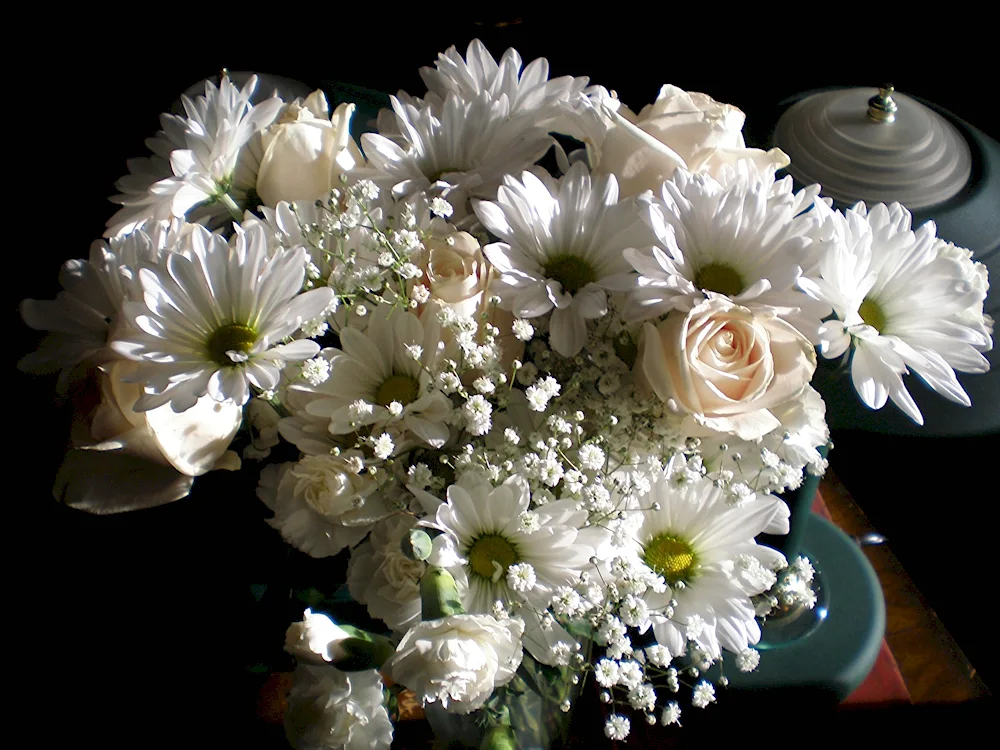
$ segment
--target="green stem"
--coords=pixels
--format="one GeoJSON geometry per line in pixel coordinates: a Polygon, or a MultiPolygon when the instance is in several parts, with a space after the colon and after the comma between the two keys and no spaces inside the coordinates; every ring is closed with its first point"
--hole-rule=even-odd
{"type": "Polygon", "coordinates": [[[243,219],[243,214],[239,207],[230,195],[226,191],[218,197],[218,201],[222,203],[226,207],[234,221],[238,222],[243,219]]]}
{"type": "Polygon", "coordinates": [[[422,620],[428,621],[465,613],[455,580],[449,572],[441,568],[428,566],[421,578],[420,587],[422,607],[422,620]]]}
{"type": "Polygon", "coordinates": [[[480,745],[480,750],[518,750],[518,745],[512,728],[508,725],[494,725],[487,730],[480,745]]]}

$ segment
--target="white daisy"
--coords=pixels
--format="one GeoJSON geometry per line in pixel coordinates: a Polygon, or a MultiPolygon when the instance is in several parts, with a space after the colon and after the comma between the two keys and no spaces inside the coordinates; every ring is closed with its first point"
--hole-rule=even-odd
{"type": "Polygon", "coordinates": [[[317,387],[298,383],[289,390],[301,392],[301,410],[309,417],[325,420],[330,435],[345,435],[357,431],[360,427],[372,425],[372,434],[376,437],[387,431],[398,447],[402,439],[415,437],[432,447],[441,447],[449,437],[447,422],[452,409],[451,401],[434,385],[433,372],[439,349],[440,329],[432,318],[423,324],[415,315],[381,305],[375,309],[364,332],[345,327],[340,333],[342,350],[330,349],[330,374],[328,379],[317,387]],[[412,355],[414,345],[422,349],[416,360],[412,355]]]}
{"type": "Polygon", "coordinates": [[[169,402],[175,411],[184,411],[207,393],[218,401],[231,400],[241,405],[249,398],[249,384],[265,391],[277,387],[281,367],[289,360],[305,360],[315,356],[320,347],[313,341],[303,340],[280,344],[305,322],[321,317],[332,301],[334,292],[327,287],[300,294],[305,274],[305,250],[280,250],[269,258],[266,234],[258,225],[245,232],[238,226],[230,246],[222,237],[195,226],[173,253],[167,253],[157,265],[144,265],[139,272],[144,301],[125,304],[124,312],[133,328],[117,337],[110,347],[123,356],[141,362],[135,377],[145,384],[145,393],[134,408],[144,411],[169,402]]]}
{"type": "MultiPolygon", "coordinates": [[[[519,518],[529,509],[530,493],[527,483],[516,474],[496,488],[469,475],[447,489],[447,502],[440,504],[425,525],[443,532],[434,542],[437,553],[452,563],[449,568],[464,596],[464,608],[471,613],[490,613],[498,600],[507,605],[528,604],[518,613],[526,619],[525,648],[545,663],[552,663],[551,648],[559,638],[541,640],[536,614],[546,609],[559,588],[577,584],[581,571],[591,567],[590,560],[608,535],[596,527],[585,528],[587,513],[570,500],[553,501],[535,510],[539,528],[526,531],[519,518]],[[516,590],[508,582],[508,570],[516,564],[528,564],[533,569],[534,583],[527,591],[516,590]]],[[[558,634],[563,630],[554,624],[551,629],[558,634]]],[[[417,495],[426,504],[426,492],[417,495]]]]}
{"type": "Polygon", "coordinates": [[[586,87],[589,79],[565,76],[549,81],[549,66],[546,58],[538,58],[522,69],[522,58],[516,50],[508,48],[498,63],[480,40],[476,39],[469,43],[465,60],[454,46],[439,55],[434,68],[422,67],[419,72],[430,93],[443,100],[450,91],[469,102],[485,91],[495,102],[505,96],[510,104],[511,117],[528,118],[540,124],[547,122],[567,109],[586,87]]]}
{"type": "Polygon", "coordinates": [[[419,108],[396,97],[390,97],[400,134],[397,142],[384,135],[369,133],[361,136],[361,144],[370,166],[352,172],[355,177],[372,179],[379,187],[391,191],[398,197],[407,197],[436,188],[443,191],[456,210],[453,220],[457,220],[464,209],[466,196],[492,198],[505,173],[521,171],[533,164],[546,152],[553,142],[546,128],[530,122],[516,122],[510,118],[511,106],[507,98],[493,99],[487,91],[468,101],[450,92],[438,106],[427,105],[419,108]]]}
{"type": "Polygon", "coordinates": [[[521,318],[540,317],[550,312],[550,344],[555,351],[567,357],[577,354],[587,342],[587,321],[603,317],[608,311],[606,284],[614,277],[628,273],[629,267],[622,256],[623,249],[647,242],[649,232],[637,218],[635,204],[630,200],[619,203],[617,182],[613,174],[593,182],[585,165],[577,162],[561,180],[543,180],[526,171],[519,180],[506,176],[495,203],[477,201],[473,208],[486,229],[502,241],[485,246],[484,253],[500,274],[490,291],[500,295],[503,307],[521,318]]]}
{"type": "MultiPolygon", "coordinates": [[[[329,430],[329,418],[317,417],[307,413],[306,408],[317,396],[306,383],[295,383],[293,387],[286,387],[281,394],[281,404],[286,415],[281,418],[277,426],[279,435],[307,455],[327,455],[336,450],[351,448],[354,440],[348,441],[347,437],[332,435],[329,430]]],[[[326,348],[317,355],[329,361],[340,352],[336,349],[326,348]]]]}
{"type": "Polygon", "coordinates": [[[659,317],[672,309],[689,310],[711,294],[725,295],[741,306],[774,311],[815,342],[818,326],[830,307],[816,302],[798,289],[797,281],[815,267],[823,223],[816,212],[807,210],[816,203],[818,184],[793,194],[791,178],[775,181],[774,169],[760,171],[745,169],[721,182],[706,174],[693,174],[678,168],[671,180],[664,183],[659,197],[648,193],[639,197],[643,218],[656,236],[656,244],[648,249],[627,249],[624,256],[639,275],[631,293],[626,317],[637,320],[659,317]]]}
{"type": "Polygon", "coordinates": [[[985,266],[971,261],[971,253],[935,237],[936,227],[931,221],[912,232],[910,213],[899,204],[878,204],[868,211],[862,202],[842,215],[823,206],[820,211],[836,226],[837,246],[821,258],[818,280],[801,279],[800,286],[817,299],[832,306],[837,317],[820,327],[820,352],[827,358],[842,356],[852,345],[851,372],[855,388],[867,406],[880,410],[889,398],[918,424],[923,424],[922,416],[901,378],[911,369],[939,394],[968,407],[971,402],[955,375],[955,370],[980,374],[989,370],[989,362],[981,353],[992,349],[992,319],[982,312],[988,286],[985,266]]]}
{"type": "Polygon", "coordinates": [[[88,260],[78,259],[64,262],[59,278],[63,289],[54,300],[24,300],[19,310],[29,327],[49,332],[36,351],[22,358],[18,365],[25,371],[40,373],[59,371],[58,389],[63,391],[75,373],[118,357],[107,345],[110,332],[120,325],[120,313],[126,300],[138,300],[143,295],[136,276],[141,264],[156,263],[167,249],[172,248],[187,229],[177,224],[147,222],[127,236],[92,243],[88,260]]]}
{"type": "Polygon", "coordinates": [[[787,529],[788,508],[779,498],[761,494],[736,508],[727,502],[722,490],[704,476],[690,477],[680,484],[661,474],[643,498],[643,506],[659,503],[658,509],[644,511],[631,543],[633,558],[664,578],[668,588],[662,594],[649,589],[643,594],[656,640],[676,657],[687,652],[687,641],[692,641],[712,659],[719,659],[721,647],[738,654],[759,640],[760,630],[750,598],[766,589],[774,577],[765,573],[785,565],[784,557],[773,549],[757,544],[753,538],[765,530],[787,529]]]}
{"type": "Polygon", "coordinates": [[[170,158],[172,151],[186,148],[185,135],[188,127],[185,118],[165,112],[160,117],[161,130],[144,142],[153,154],[147,156],[128,159],[126,163],[129,173],[114,183],[119,194],[111,198],[112,202],[125,206],[116,213],[108,223],[108,236],[126,233],[134,228],[136,219],[143,215],[149,202],[150,188],[162,180],[172,177],[170,158]]]}
{"type": "Polygon", "coordinates": [[[240,209],[232,194],[238,161],[250,139],[270,124],[279,113],[283,102],[276,95],[255,106],[249,102],[257,84],[257,76],[252,76],[240,90],[224,74],[218,86],[206,80],[205,95],[193,99],[183,96],[182,101],[186,114],[182,136],[176,119],[165,116],[163,137],[154,138],[149,145],[158,159],[164,158],[167,149],[173,146],[168,155],[170,172],[157,182],[148,183],[162,165],[156,160],[129,164],[131,175],[119,181],[118,187],[124,192],[111,200],[123,206],[108,222],[107,236],[128,232],[137,223],[147,219],[166,220],[186,217],[191,209],[202,204],[205,210],[192,219],[209,219],[238,214],[240,209]]]}

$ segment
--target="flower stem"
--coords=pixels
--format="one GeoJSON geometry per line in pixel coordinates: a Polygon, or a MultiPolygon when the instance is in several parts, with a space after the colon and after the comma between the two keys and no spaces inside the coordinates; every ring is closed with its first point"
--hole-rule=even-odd
{"type": "Polygon", "coordinates": [[[511,726],[507,725],[497,725],[489,728],[485,734],[480,745],[480,750],[517,750],[517,741],[511,726]]]}
{"type": "Polygon", "coordinates": [[[226,192],[223,192],[217,199],[226,207],[234,221],[242,221],[243,215],[239,207],[230,195],[226,192]]]}
{"type": "Polygon", "coordinates": [[[420,587],[422,606],[422,620],[427,621],[465,613],[455,580],[447,570],[429,565],[421,577],[420,587]]]}

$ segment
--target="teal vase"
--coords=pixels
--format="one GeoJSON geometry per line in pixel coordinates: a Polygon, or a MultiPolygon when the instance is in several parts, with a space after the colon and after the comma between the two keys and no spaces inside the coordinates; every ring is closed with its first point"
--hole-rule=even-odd
{"type": "Polygon", "coordinates": [[[426,704],[425,715],[437,739],[449,748],[479,748],[494,716],[507,712],[519,750],[545,750],[564,747],[568,744],[571,712],[563,710],[565,701],[575,702],[580,693],[580,685],[573,682],[573,674],[568,669],[541,665],[525,652],[521,666],[513,679],[507,685],[497,688],[485,707],[468,714],[450,713],[436,703],[426,704]]]}

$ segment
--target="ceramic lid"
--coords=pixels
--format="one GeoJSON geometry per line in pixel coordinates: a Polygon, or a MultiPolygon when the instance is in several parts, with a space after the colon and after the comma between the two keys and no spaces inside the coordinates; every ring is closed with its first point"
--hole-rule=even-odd
{"type": "Polygon", "coordinates": [[[801,184],[821,183],[824,194],[842,203],[898,201],[913,211],[940,204],[955,196],[969,181],[972,163],[969,145],[951,122],[923,104],[886,86],[880,89],[855,88],[821,92],[801,100],[786,110],[777,123],[772,141],[792,158],[787,171],[801,184]]]}

